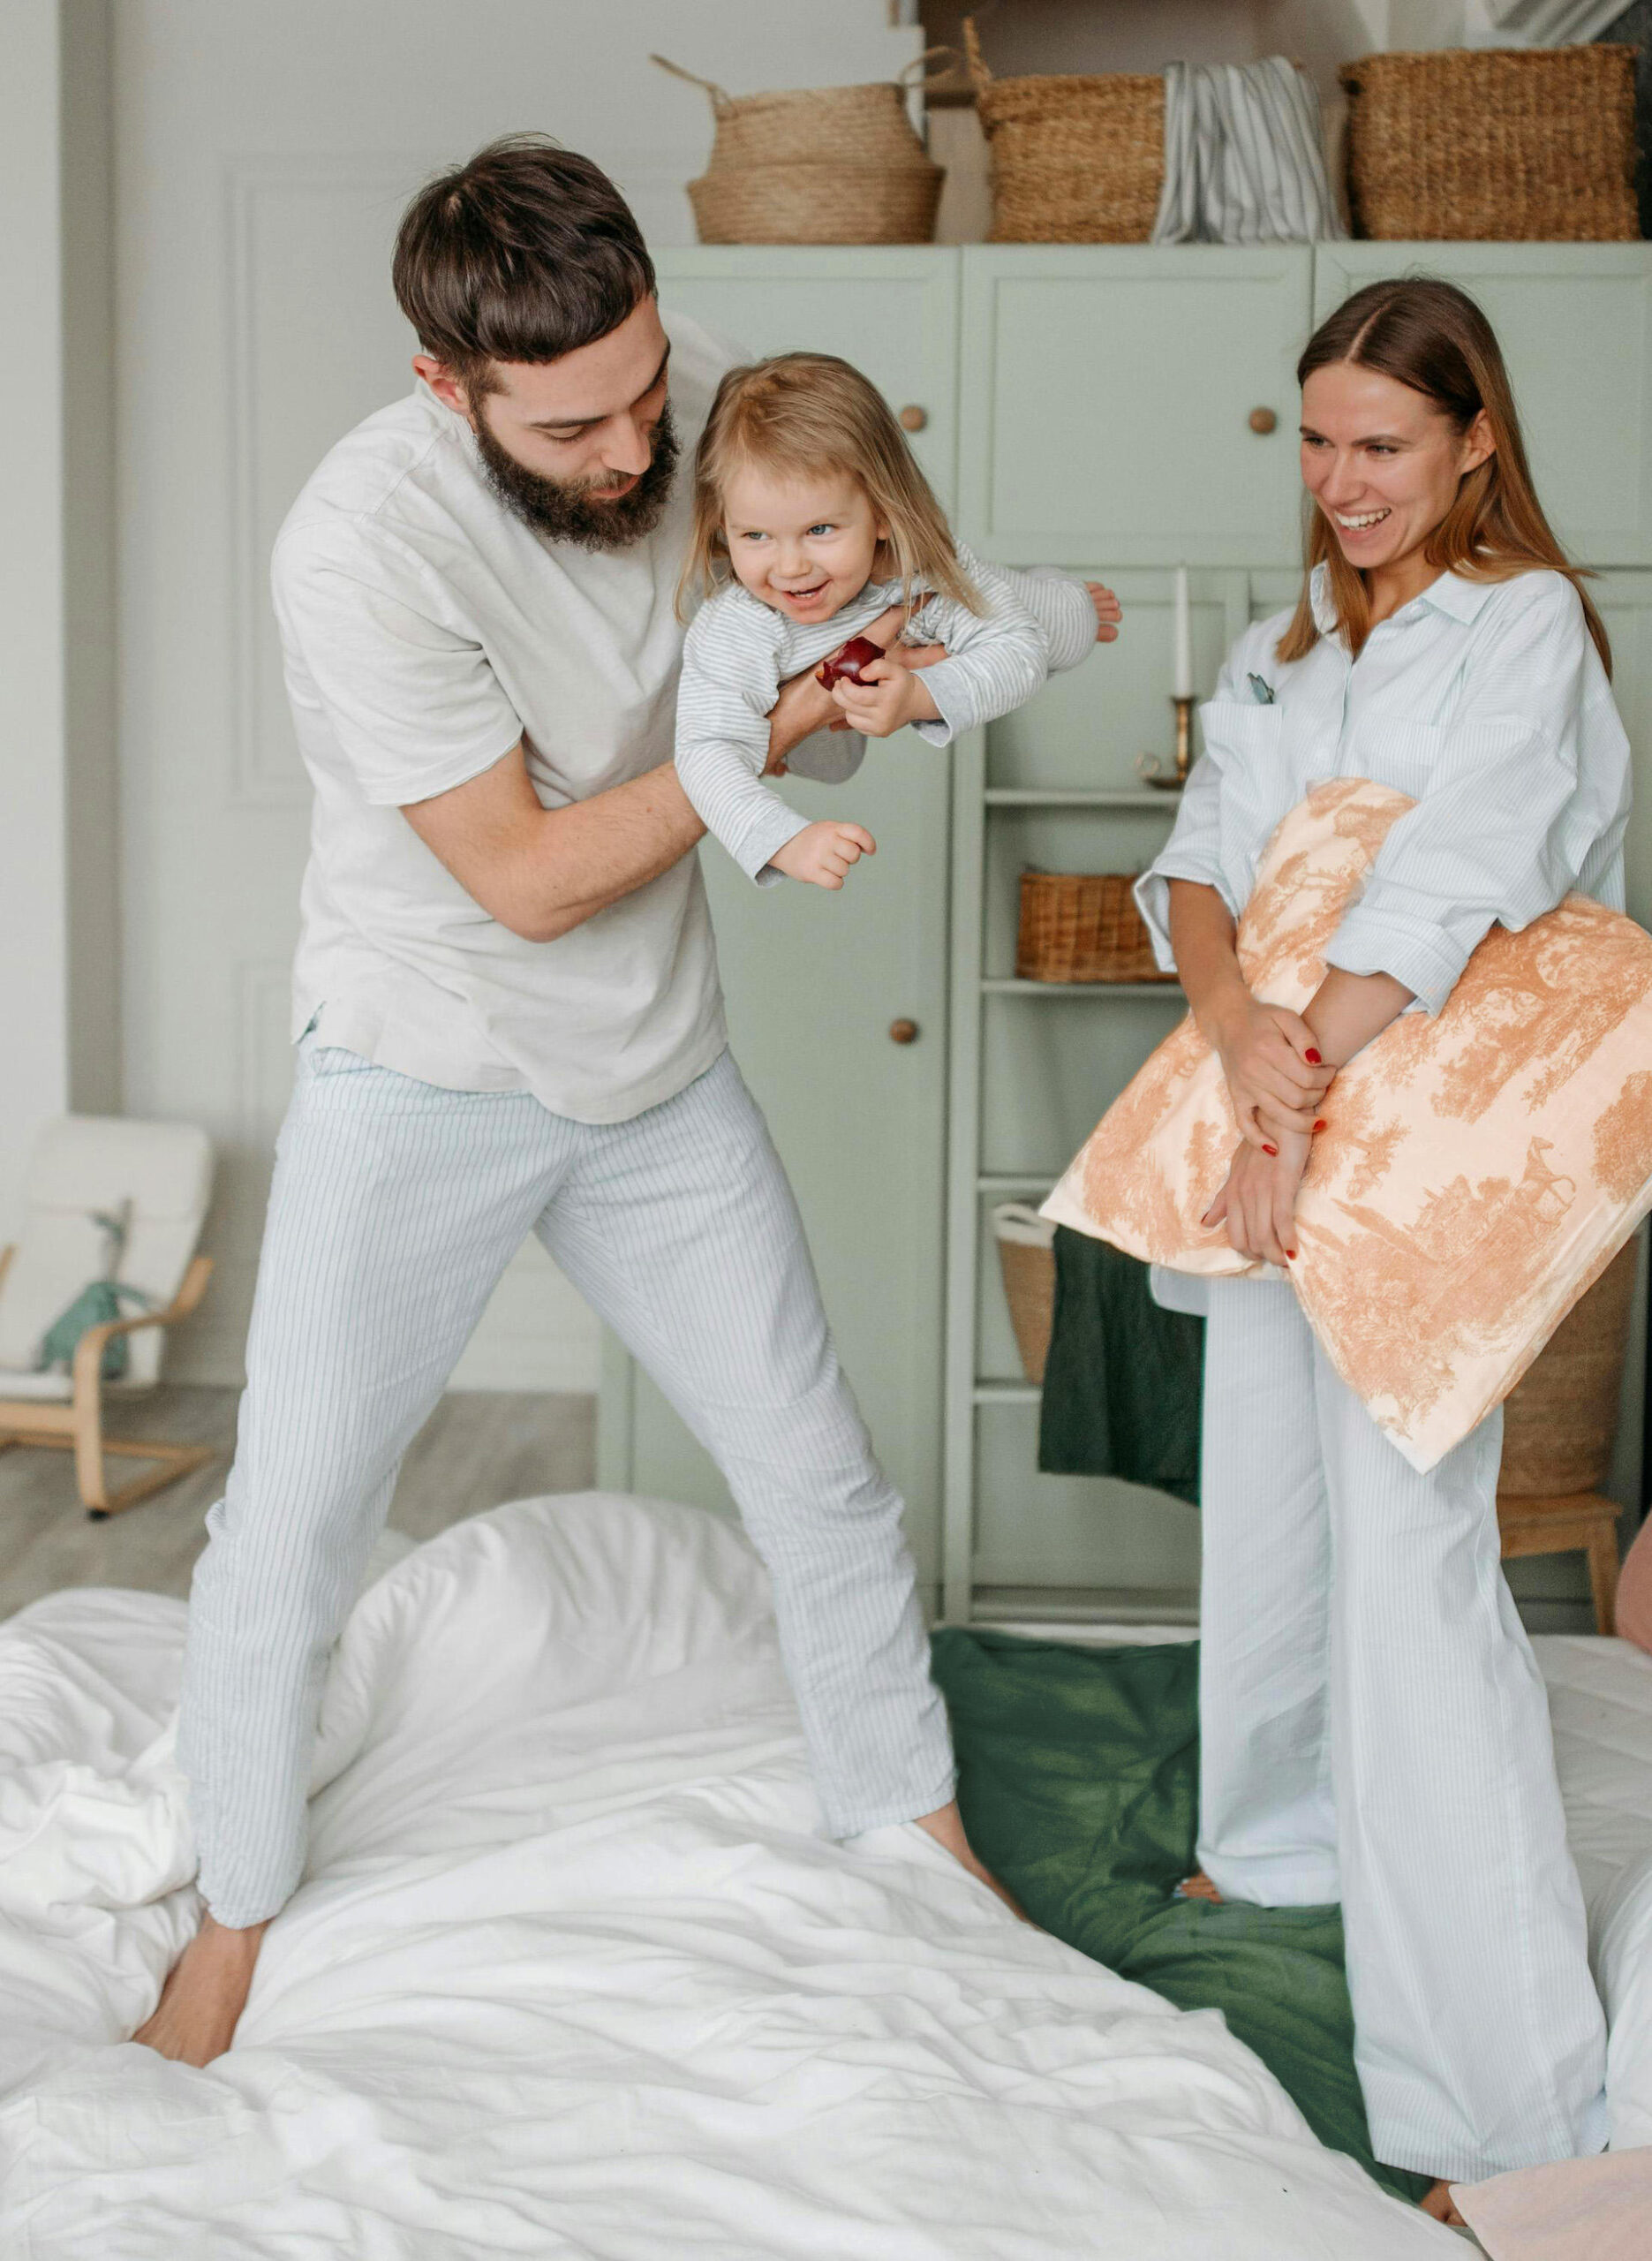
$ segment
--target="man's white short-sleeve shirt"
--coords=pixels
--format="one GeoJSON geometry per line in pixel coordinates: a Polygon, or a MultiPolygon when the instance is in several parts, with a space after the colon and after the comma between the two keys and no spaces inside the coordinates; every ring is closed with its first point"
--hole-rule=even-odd
{"type": "Polygon", "coordinates": [[[676,1094],[713,1062],[727,1044],[715,949],[696,854],[553,942],[528,942],[490,917],[419,840],[400,811],[481,775],[522,741],[534,790],[547,808],[581,800],[669,761],[683,635],[674,601],[687,537],[690,460],[719,377],[735,357],[694,324],[672,318],[669,395],[684,457],[670,503],[654,533],[626,548],[595,552],[541,537],[494,498],[468,425],[425,388],[361,424],[326,456],[291,509],[275,541],[272,581],[295,730],[316,793],[295,972],[294,1035],[319,1014],[321,1040],[426,1082],[467,1091],[530,1090],[550,1109],[587,1122],[621,1121],[676,1094]]]}

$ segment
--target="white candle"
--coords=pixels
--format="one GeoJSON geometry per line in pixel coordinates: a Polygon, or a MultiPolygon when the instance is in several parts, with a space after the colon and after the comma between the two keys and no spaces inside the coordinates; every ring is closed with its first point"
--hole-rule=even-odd
{"type": "Polygon", "coordinates": [[[1174,598],[1173,692],[1177,698],[1190,698],[1193,694],[1188,581],[1186,566],[1179,566],[1176,571],[1174,598]]]}

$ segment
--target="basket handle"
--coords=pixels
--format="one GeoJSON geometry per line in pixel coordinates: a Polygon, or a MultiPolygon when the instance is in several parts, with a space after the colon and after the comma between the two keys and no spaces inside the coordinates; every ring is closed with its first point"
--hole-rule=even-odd
{"type": "Polygon", "coordinates": [[[962,19],[962,31],[966,67],[978,94],[992,84],[992,75],[984,59],[977,30],[975,15],[969,15],[962,19]]]}
{"type": "Polygon", "coordinates": [[[708,93],[715,113],[728,104],[733,99],[725,88],[717,83],[693,73],[656,53],[651,53],[648,59],[666,72],[680,79],[700,87],[708,93]]]}
{"type": "Polygon", "coordinates": [[[904,88],[917,87],[925,92],[953,76],[962,58],[959,49],[949,45],[939,44],[925,49],[920,56],[901,71],[898,83],[904,88]],[[931,69],[931,57],[946,57],[945,62],[931,69]]]}

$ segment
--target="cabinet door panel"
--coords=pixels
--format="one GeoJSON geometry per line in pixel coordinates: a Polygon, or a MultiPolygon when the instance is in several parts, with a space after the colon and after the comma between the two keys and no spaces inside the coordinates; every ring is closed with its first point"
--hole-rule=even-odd
{"type": "Polygon", "coordinates": [[[1224,247],[977,246],[963,253],[962,371],[960,407],[961,530],[987,555],[1015,563],[1102,556],[1111,564],[1288,563],[1300,550],[1294,363],[1308,332],[1311,252],[1304,246],[1224,247]],[[1276,427],[1258,434],[1248,420],[1256,409],[1271,412],[1276,427]]]}
{"type": "Polygon", "coordinates": [[[657,261],[662,307],[681,310],[754,356],[803,350],[837,353],[871,376],[894,408],[919,408],[926,421],[909,437],[916,455],[945,508],[952,508],[956,439],[955,409],[957,253],[942,250],[825,247],[705,246],[662,253],[657,261]]]}
{"type": "Polygon", "coordinates": [[[1596,565],[1652,563],[1652,249],[1643,246],[1363,243],[1318,246],[1316,256],[1316,321],[1331,311],[1354,290],[1376,278],[1420,272],[1457,282],[1479,301],[1497,331],[1511,375],[1538,493],[1563,542],[1577,556],[1596,565]]]}
{"type": "MultiPolygon", "coordinates": [[[[840,812],[868,825],[879,846],[837,894],[798,883],[758,890],[711,842],[701,849],[719,941],[734,1054],[765,1113],[796,1192],[839,1351],[884,1463],[908,1499],[908,1533],[924,1575],[933,1577],[938,1542],[942,1324],[948,757],[903,733],[870,749],[863,771],[841,789],[785,782],[787,800],[810,817],[840,812]],[[917,1040],[897,1044],[888,1032],[901,1018],[918,1024],[917,1040]]],[[[629,1438],[610,1431],[602,1480],[727,1511],[729,1497],[713,1466],[650,1381],[612,1369],[604,1387],[622,1407],[630,1383],[629,1438]]]]}

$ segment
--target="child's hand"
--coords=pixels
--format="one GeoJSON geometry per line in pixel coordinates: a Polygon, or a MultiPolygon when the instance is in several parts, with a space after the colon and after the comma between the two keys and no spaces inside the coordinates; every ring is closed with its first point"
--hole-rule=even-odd
{"type": "Polygon", "coordinates": [[[1285,1267],[1296,1257],[1294,1214],[1297,1196],[1311,1149],[1311,1139],[1300,1134],[1284,1134],[1278,1155],[1271,1156],[1255,1146],[1244,1144],[1235,1152],[1228,1177],[1202,1221],[1209,1228],[1226,1222],[1230,1244],[1237,1252],[1285,1267]]]}
{"type": "Polygon", "coordinates": [[[848,872],[862,856],[876,853],[876,844],[871,834],[859,825],[838,820],[819,820],[810,824],[787,842],[771,858],[773,866],[789,877],[834,890],[841,889],[848,872]]]}
{"type": "Polygon", "coordinates": [[[1097,615],[1097,641],[1109,644],[1117,639],[1122,615],[1120,603],[1114,593],[1098,582],[1086,582],[1086,586],[1097,615]]]}
{"type": "Polygon", "coordinates": [[[843,677],[832,686],[831,696],[842,708],[849,728],[871,737],[884,737],[916,721],[938,719],[939,711],[926,688],[901,660],[890,654],[863,668],[858,684],[843,677]]]}

